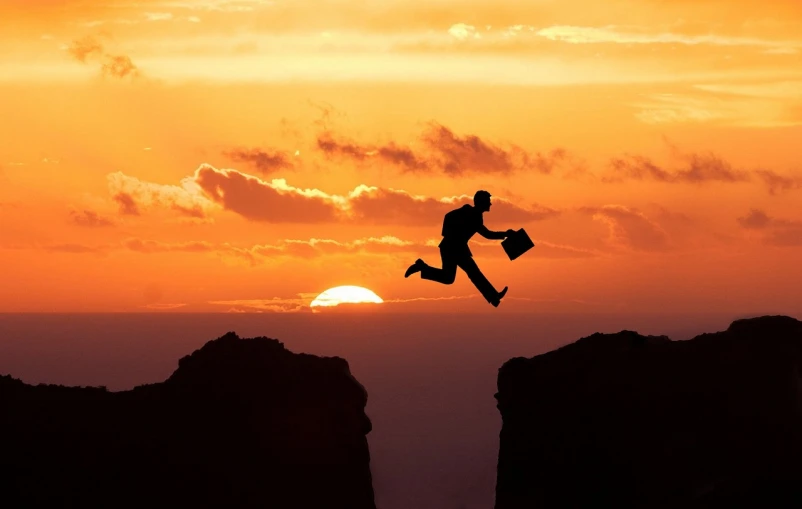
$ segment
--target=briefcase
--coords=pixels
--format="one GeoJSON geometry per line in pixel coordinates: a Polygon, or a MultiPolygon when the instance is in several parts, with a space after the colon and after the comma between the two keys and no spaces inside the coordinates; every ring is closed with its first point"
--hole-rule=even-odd
{"type": "Polygon", "coordinates": [[[511,260],[514,260],[532,248],[534,244],[523,228],[518,230],[512,235],[503,240],[501,244],[506,253],[511,260]]]}

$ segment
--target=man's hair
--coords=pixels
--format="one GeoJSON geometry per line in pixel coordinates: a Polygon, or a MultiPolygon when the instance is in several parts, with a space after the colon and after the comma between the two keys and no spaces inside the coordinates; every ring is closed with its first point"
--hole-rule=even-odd
{"type": "Polygon", "coordinates": [[[491,196],[489,192],[484,190],[480,190],[475,193],[474,198],[474,202],[476,203],[481,202],[485,202],[489,201],[491,196]]]}

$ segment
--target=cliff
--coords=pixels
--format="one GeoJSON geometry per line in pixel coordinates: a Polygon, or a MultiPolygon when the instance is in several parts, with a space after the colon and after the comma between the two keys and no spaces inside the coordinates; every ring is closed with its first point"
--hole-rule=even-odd
{"type": "Polygon", "coordinates": [[[97,388],[27,385],[8,376],[0,378],[0,507],[140,508],[145,507],[313,508],[374,509],[367,439],[371,425],[364,411],[367,398],[364,388],[351,376],[346,360],[291,353],[277,340],[265,338],[240,339],[232,331],[180,360],[178,369],[164,382],[113,393],[97,388]]]}
{"type": "Polygon", "coordinates": [[[701,335],[687,341],[671,341],[665,336],[643,336],[631,331],[592,335],[557,350],[530,359],[513,358],[499,370],[497,400],[502,419],[495,509],[588,507],[643,508],[750,507],[802,507],[802,322],[788,317],[768,316],[733,322],[726,331],[701,335]]]}

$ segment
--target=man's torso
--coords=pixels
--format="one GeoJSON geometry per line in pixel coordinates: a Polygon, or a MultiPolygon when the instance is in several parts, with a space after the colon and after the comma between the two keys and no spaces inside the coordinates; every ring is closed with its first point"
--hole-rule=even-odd
{"type": "Polygon", "coordinates": [[[468,242],[473,235],[477,233],[483,224],[483,219],[482,214],[476,208],[466,204],[465,206],[447,213],[444,219],[442,233],[443,239],[439,245],[442,250],[454,255],[462,255],[473,256],[468,247],[468,242]]]}

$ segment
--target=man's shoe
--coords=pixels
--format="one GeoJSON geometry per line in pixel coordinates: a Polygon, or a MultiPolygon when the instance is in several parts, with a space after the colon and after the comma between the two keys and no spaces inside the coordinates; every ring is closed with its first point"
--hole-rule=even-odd
{"type": "Polygon", "coordinates": [[[424,263],[422,259],[417,259],[407,270],[404,277],[407,278],[411,275],[422,270],[424,263]]]}
{"type": "Polygon", "coordinates": [[[504,297],[508,290],[508,287],[505,287],[502,291],[498,293],[495,299],[490,302],[494,307],[498,307],[502,298],[504,297]]]}

